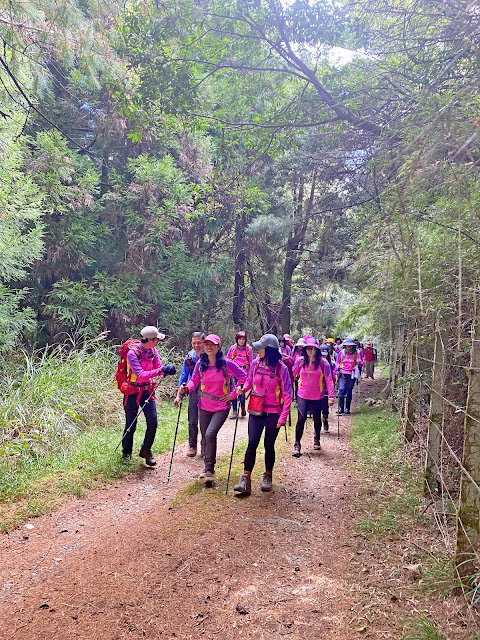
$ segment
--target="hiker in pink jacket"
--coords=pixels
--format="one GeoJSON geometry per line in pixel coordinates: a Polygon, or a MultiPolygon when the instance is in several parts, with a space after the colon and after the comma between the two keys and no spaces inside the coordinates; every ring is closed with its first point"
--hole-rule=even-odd
{"type": "MultiPolygon", "coordinates": [[[[253,351],[251,346],[247,342],[247,335],[245,331],[238,331],[235,337],[235,343],[229,349],[227,353],[226,359],[234,361],[238,366],[244,370],[247,376],[248,376],[253,360],[253,351]]],[[[237,397],[232,402],[232,413],[229,419],[236,419],[238,414],[237,411],[237,397]]],[[[239,397],[242,417],[246,416],[245,403],[245,397],[242,393],[239,397]]]]}
{"type": "Polygon", "coordinates": [[[147,426],[144,439],[139,452],[139,456],[145,459],[145,464],[150,467],[156,466],[156,461],[151,451],[154,441],[158,424],[155,394],[155,378],[175,374],[175,367],[171,365],[162,365],[156,346],[159,340],[165,338],[164,334],[160,333],[155,326],[146,326],[140,331],[141,337],[140,342],[131,345],[127,353],[127,382],[123,393],[125,394],[124,407],[126,421],[122,443],[122,461],[127,464],[131,462],[134,436],[137,426],[138,414],[143,411],[147,426]]]}
{"type": "Polygon", "coordinates": [[[292,390],[290,376],[287,368],[282,359],[277,338],[272,334],[265,334],[259,341],[252,344],[258,351],[258,356],[254,361],[243,391],[251,391],[248,405],[249,417],[248,430],[249,440],[244,461],[244,470],[240,481],[234,488],[234,492],[247,495],[251,493],[251,475],[256,459],[256,453],[264,428],[265,470],[260,490],[269,492],[272,488],[272,474],[275,461],[275,443],[280,427],[285,426],[292,401],[292,390]]]}
{"type": "Polygon", "coordinates": [[[211,334],[204,339],[204,350],[196,364],[191,378],[185,386],[180,388],[181,393],[189,392],[200,385],[199,398],[199,418],[200,428],[204,445],[204,473],[200,476],[205,478],[205,485],[210,488],[214,482],[217,444],[217,435],[228,416],[231,401],[237,397],[239,388],[247,378],[246,374],[234,361],[225,359],[221,350],[221,340],[217,335],[211,334]],[[237,384],[233,389],[232,378],[237,378],[237,384]]]}
{"type": "Polygon", "coordinates": [[[339,396],[338,409],[337,414],[350,414],[353,387],[355,383],[356,377],[357,358],[355,341],[351,338],[346,338],[343,343],[343,348],[337,357],[336,363],[338,374],[338,388],[339,396]]]}
{"type": "Polygon", "coordinates": [[[322,357],[319,344],[316,339],[308,335],[305,339],[305,345],[302,350],[302,358],[298,360],[294,368],[294,375],[300,373],[297,401],[298,416],[296,428],[296,437],[292,457],[299,457],[301,453],[301,441],[308,412],[313,415],[314,425],[314,449],[320,449],[320,432],[322,424],[322,410],[325,404],[332,407],[334,403],[334,388],[330,366],[322,357]]]}

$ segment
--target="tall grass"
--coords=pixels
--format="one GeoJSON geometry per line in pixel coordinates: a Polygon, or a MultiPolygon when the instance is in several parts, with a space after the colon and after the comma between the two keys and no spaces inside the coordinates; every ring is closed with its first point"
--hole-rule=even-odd
{"type": "Polygon", "coordinates": [[[13,365],[3,362],[0,389],[0,457],[9,456],[19,457],[27,455],[35,457],[48,455],[53,450],[57,451],[79,433],[94,426],[101,427],[118,420],[120,413],[118,394],[112,382],[118,355],[106,345],[89,342],[80,349],[73,350],[64,345],[44,349],[30,354],[23,352],[22,359],[13,365]]]}
{"type": "MultiPolygon", "coordinates": [[[[118,358],[118,350],[102,342],[93,341],[76,348],[66,344],[31,353],[13,353],[13,360],[0,362],[0,527],[6,530],[13,528],[26,518],[45,512],[60,502],[67,495],[79,495],[99,482],[110,481],[138,467],[139,460],[128,466],[120,464],[120,453],[114,451],[121,438],[124,424],[123,399],[113,380],[118,358]]],[[[169,399],[159,407],[159,427],[154,447],[155,454],[170,448],[178,414],[169,399]]],[[[140,418],[135,443],[136,451],[144,433],[144,421],[140,418]]],[[[187,434],[186,419],[183,419],[178,441],[184,440],[187,434]]]]}

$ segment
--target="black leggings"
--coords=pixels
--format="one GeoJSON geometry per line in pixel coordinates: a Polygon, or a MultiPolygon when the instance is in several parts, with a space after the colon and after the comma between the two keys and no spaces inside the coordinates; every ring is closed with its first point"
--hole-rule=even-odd
{"type": "Polygon", "coordinates": [[[298,416],[295,433],[295,441],[300,442],[303,435],[305,425],[307,418],[307,414],[310,413],[313,415],[315,435],[319,438],[322,424],[322,411],[324,411],[325,405],[328,409],[328,398],[326,397],[319,400],[306,400],[298,396],[297,399],[297,404],[298,416]]]}
{"type": "Polygon", "coordinates": [[[249,439],[244,461],[244,469],[250,472],[253,470],[256,458],[256,453],[262,434],[265,427],[264,447],[265,451],[265,467],[266,471],[272,471],[275,463],[275,443],[279,430],[277,427],[279,416],[277,413],[264,413],[260,416],[249,415],[248,430],[249,439]]]}

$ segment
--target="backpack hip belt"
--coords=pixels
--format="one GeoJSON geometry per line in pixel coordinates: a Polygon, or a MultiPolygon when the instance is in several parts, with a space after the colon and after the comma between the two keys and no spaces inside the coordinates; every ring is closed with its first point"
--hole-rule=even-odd
{"type": "Polygon", "coordinates": [[[215,400],[213,401],[225,402],[222,397],[213,395],[202,391],[201,390],[199,395],[208,399],[215,400]]]}

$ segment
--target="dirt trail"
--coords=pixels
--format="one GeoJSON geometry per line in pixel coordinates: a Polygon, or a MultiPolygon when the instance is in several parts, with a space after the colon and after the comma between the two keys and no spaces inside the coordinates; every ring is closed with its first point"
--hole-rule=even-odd
{"type": "MultiPolygon", "coordinates": [[[[261,639],[356,639],[362,631],[356,616],[353,584],[348,578],[356,552],[351,543],[352,511],[348,500],[356,484],[347,465],[352,460],[348,444],[350,417],[342,417],[340,424],[341,439],[336,438],[336,416],[331,418],[332,433],[322,436],[322,451],[313,451],[311,426],[302,440],[304,455],[299,459],[290,458],[291,444],[280,444],[272,494],[259,492],[263,460],[260,451],[253,477],[254,491],[250,497],[242,499],[213,490],[201,489],[172,508],[172,502],[181,488],[189,487],[202,468],[201,458],[186,458],[184,444],[175,456],[172,483],[166,484],[169,454],[159,457],[155,470],[143,469],[117,482],[114,486],[92,492],[86,499],[72,499],[55,513],[32,520],[19,530],[0,539],[2,559],[0,571],[0,639],[98,639],[148,638],[188,640],[192,638],[227,639],[239,637],[261,639]]],[[[219,455],[228,453],[234,424],[229,420],[219,433],[219,455]]],[[[387,622],[386,628],[366,637],[396,638],[387,622]]],[[[239,438],[246,438],[247,419],[239,421],[239,438]]],[[[363,381],[363,395],[368,395],[369,381],[363,381]]]]}

